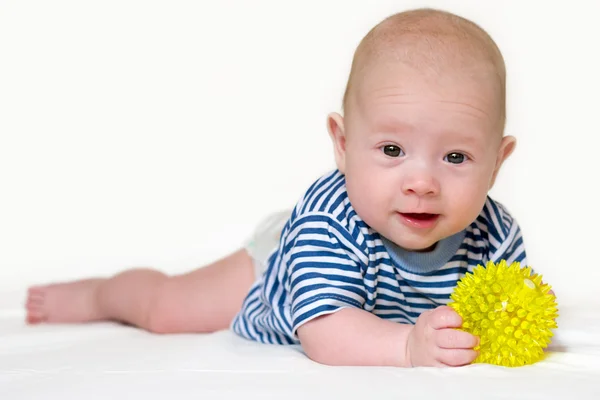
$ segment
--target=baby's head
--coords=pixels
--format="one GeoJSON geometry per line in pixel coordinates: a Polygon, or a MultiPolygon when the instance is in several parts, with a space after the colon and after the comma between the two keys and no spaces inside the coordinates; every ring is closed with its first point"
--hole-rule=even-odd
{"type": "Polygon", "coordinates": [[[328,126],[334,145],[337,166],[345,174],[349,199],[359,216],[375,230],[401,247],[411,250],[426,250],[442,239],[461,231],[473,222],[482,209],[489,191],[503,162],[514,150],[515,138],[503,136],[505,120],[505,67],[501,53],[491,38],[474,23],[454,15],[440,11],[425,9],[400,13],[386,19],[368,33],[356,50],[344,100],[344,117],[334,113],[328,117],[328,126]]]}

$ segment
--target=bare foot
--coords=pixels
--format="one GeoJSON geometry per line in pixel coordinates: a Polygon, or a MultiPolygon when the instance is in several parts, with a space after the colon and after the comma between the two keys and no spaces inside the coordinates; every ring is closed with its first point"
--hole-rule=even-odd
{"type": "Polygon", "coordinates": [[[26,304],[27,315],[26,320],[29,324],[37,324],[46,322],[51,323],[70,323],[85,322],[103,319],[103,316],[98,308],[95,300],[96,290],[103,279],[89,279],[73,282],[31,287],[28,291],[28,296],[26,304]]]}

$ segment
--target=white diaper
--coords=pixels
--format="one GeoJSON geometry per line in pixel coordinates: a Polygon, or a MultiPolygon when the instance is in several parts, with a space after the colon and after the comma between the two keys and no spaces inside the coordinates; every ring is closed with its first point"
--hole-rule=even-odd
{"type": "Polygon", "coordinates": [[[253,259],[254,263],[256,277],[262,276],[267,267],[267,261],[272,252],[278,247],[281,233],[291,214],[291,209],[279,212],[270,215],[262,221],[261,221],[252,235],[246,243],[245,248],[253,259]]]}

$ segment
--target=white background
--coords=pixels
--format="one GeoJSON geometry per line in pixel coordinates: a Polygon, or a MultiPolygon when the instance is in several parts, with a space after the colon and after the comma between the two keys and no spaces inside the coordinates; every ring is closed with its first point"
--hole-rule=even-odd
{"type": "Polygon", "coordinates": [[[598,273],[597,239],[600,220],[597,212],[600,91],[599,29],[600,4],[596,1],[357,1],[68,1],[0,1],[0,290],[23,290],[30,284],[114,273],[130,267],[149,266],[171,273],[183,272],[211,261],[237,249],[267,213],[291,207],[312,181],[335,165],[325,123],[327,112],[339,110],[354,48],[365,33],[384,17],[412,7],[434,6],[468,17],[485,28],[497,41],[506,59],[508,71],[508,133],[518,137],[517,151],[503,170],[491,195],[505,204],[522,225],[531,263],[554,287],[562,304],[597,300],[598,273]]]}

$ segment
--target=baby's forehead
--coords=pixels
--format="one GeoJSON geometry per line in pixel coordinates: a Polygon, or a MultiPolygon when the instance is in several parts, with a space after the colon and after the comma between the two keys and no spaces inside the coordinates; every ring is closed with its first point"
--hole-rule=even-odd
{"type": "Polygon", "coordinates": [[[489,116],[464,104],[455,104],[450,107],[429,107],[418,102],[412,103],[408,102],[402,105],[395,104],[391,107],[367,107],[352,113],[345,123],[348,136],[370,142],[393,141],[397,140],[404,145],[412,143],[416,140],[421,144],[428,143],[433,148],[443,148],[449,145],[466,145],[483,149],[489,145],[497,142],[502,136],[489,116]]]}
{"type": "Polygon", "coordinates": [[[455,102],[471,104],[473,108],[482,109],[498,108],[497,96],[499,89],[490,67],[456,69],[452,69],[439,72],[429,72],[413,66],[395,62],[380,62],[371,66],[368,71],[362,74],[360,81],[354,91],[354,103],[360,106],[371,103],[389,102],[396,103],[420,101],[442,102],[449,103],[455,102]]]}
{"type": "Polygon", "coordinates": [[[377,132],[444,131],[452,132],[451,126],[461,131],[478,132],[498,132],[499,107],[495,88],[468,76],[452,75],[444,82],[424,77],[409,67],[400,67],[395,65],[387,68],[384,66],[374,67],[371,72],[361,83],[354,96],[352,109],[346,113],[348,124],[357,123],[377,132]]]}

